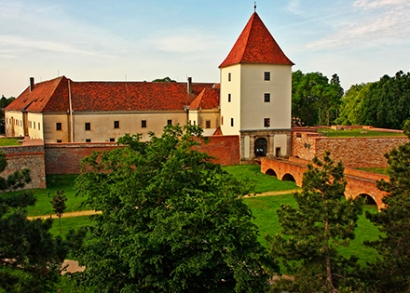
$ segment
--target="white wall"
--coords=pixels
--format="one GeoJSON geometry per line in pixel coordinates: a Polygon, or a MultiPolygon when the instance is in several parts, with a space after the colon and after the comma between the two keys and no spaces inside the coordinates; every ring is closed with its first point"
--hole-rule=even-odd
{"type": "Polygon", "coordinates": [[[243,79],[241,77],[241,65],[234,65],[221,69],[221,77],[220,75],[221,83],[220,97],[221,119],[221,130],[224,135],[239,135],[239,131],[241,127],[240,106],[240,97],[241,83],[243,79]],[[231,102],[228,102],[228,94],[231,94],[231,102]],[[231,126],[231,121],[232,117],[234,120],[234,127],[231,126]],[[231,76],[231,81],[228,80],[229,73],[231,76]]]}
{"type": "Polygon", "coordinates": [[[242,75],[241,90],[242,94],[241,99],[241,130],[248,130],[291,129],[291,97],[292,75],[291,66],[285,65],[266,65],[244,64],[241,71],[242,75]],[[264,72],[270,72],[270,81],[264,81],[264,72]],[[264,102],[264,93],[270,93],[270,102],[264,102]],[[264,127],[264,118],[270,118],[270,127],[264,127]]]}

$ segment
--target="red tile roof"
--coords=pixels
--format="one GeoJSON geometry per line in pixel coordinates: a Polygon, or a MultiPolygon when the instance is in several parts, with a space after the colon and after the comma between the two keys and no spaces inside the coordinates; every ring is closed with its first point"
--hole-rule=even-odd
{"type": "Polygon", "coordinates": [[[212,88],[215,84],[207,83],[192,83],[192,94],[187,93],[187,83],[165,82],[73,82],[65,77],[61,77],[52,80],[36,84],[32,92],[28,88],[14,101],[5,110],[26,110],[30,112],[66,112],[69,108],[69,84],[71,95],[73,111],[145,111],[168,110],[183,110],[185,106],[190,105],[198,94],[205,88],[212,88]]]}
{"type": "Polygon", "coordinates": [[[219,100],[220,92],[219,88],[217,89],[214,88],[210,89],[208,88],[204,88],[201,92],[194,100],[191,104],[190,103],[189,109],[217,109],[219,106],[219,100]]]}
{"type": "Polygon", "coordinates": [[[266,64],[289,65],[295,65],[292,61],[288,59],[270,33],[256,12],[254,12],[251,17],[227,57],[218,68],[221,68],[237,64],[266,64]]]}
{"type": "Polygon", "coordinates": [[[63,76],[63,77],[56,78],[51,80],[35,84],[33,91],[30,91],[30,87],[26,88],[26,90],[16,99],[6,107],[6,110],[12,110],[19,111],[26,110],[32,112],[47,112],[48,109],[58,109],[58,111],[66,111],[69,109],[68,94],[68,89],[67,85],[68,79],[63,76]]]}

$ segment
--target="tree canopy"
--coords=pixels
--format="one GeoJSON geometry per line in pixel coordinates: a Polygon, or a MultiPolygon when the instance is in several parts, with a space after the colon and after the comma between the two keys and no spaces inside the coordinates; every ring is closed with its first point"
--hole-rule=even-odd
{"type": "Polygon", "coordinates": [[[344,178],[344,169],[341,162],[335,164],[327,153],[322,161],[316,158],[312,162],[317,166],[309,165],[303,177],[303,189],[301,193],[293,194],[298,206],[282,205],[278,212],[279,222],[283,229],[280,235],[266,237],[271,244],[271,253],[276,257],[282,257],[283,264],[293,278],[282,278],[275,282],[272,292],[353,292],[358,282],[350,269],[356,266],[356,258],[345,259],[337,251],[337,247],[341,245],[348,245],[350,239],[353,239],[357,220],[361,212],[361,207],[358,200],[349,199],[345,200],[344,193],[346,182],[344,178]]]}
{"type": "Polygon", "coordinates": [[[340,104],[340,100],[342,97],[344,92],[337,74],[334,74],[330,80],[321,73],[317,72],[303,74],[301,70],[292,73],[292,117],[300,118],[305,125],[315,125],[319,124],[324,125],[332,124],[336,116],[336,111],[340,104]]]}
{"type": "Polygon", "coordinates": [[[81,265],[85,265],[86,269],[82,277],[88,285],[97,285],[100,292],[265,292],[269,270],[275,268],[271,258],[257,240],[258,229],[252,222],[251,210],[243,203],[241,196],[250,191],[246,186],[221,169],[220,165],[212,163],[211,156],[193,149],[202,130],[194,126],[166,126],[161,137],[155,137],[152,133],[150,142],[141,142],[139,135],[128,135],[118,141],[125,146],[106,153],[95,153],[83,160],[84,171],[76,182],[79,194],[88,195],[87,203],[94,209],[103,213],[93,218],[95,225],[90,228],[88,239],[78,254],[81,265]]]}
{"type": "Polygon", "coordinates": [[[176,82],[176,81],[171,79],[171,78],[167,76],[168,77],[160,78],[153,80],[153,82],[176,82]]]}
{"type": "MultiPolygon", "coordinates": [[[[30,221],[27,218],[26,207],[35,203],[35,199],[32,193],[28,192],[23,192],[11,195],[3,192],[6,191],[12,191],[25,186],[30,180],[30,173],[28,169],[21,170],[13,173],[6,178],[0,177],[0,198],[0,292],[26,292],[31,293],[50,292],[54,292],[54,284],[58,279],[62,262],[67,252],[67,247],[60,237],[53,238],[49,231],[52,225],[52,219],[44,221],[38,219],[30,221]]],[[[7,164],[5,154],[0,151],[0,172],[5,170],[7,164]]]]}
{"type": "Polygon", "coordinates": [[[399,71],[392,77],[385,75],[376,82],[365,84],[352,86],[343,97],[340,116],[337,123],[344,124],[350,124],[369,125],[386,128],[397,129],[402,129],[404,123],[410,116],[410,72],[406,73],[399,71]]]}

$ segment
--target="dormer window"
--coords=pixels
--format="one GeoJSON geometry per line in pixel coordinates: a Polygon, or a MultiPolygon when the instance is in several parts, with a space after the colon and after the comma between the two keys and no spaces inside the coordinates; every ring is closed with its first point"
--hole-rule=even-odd
{"type": "Polygon", "coordinates": [[[266,81],[270,81],[270,72],[264,72],[264,80],[266,81]]]}

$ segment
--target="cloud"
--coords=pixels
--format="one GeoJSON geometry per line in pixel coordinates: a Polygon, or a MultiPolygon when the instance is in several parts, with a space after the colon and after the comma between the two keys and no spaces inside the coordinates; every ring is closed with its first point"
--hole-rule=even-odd
{"type": "Polygon", "coordinates": [[[336,48],[353,47],[367,47],[391,44],[397,44],[408,43],[410,38],[410,21],[408,17],[410,13],[410,5],[406,2],[409,0],[379,0],[375,1],[365,0],[356,0],[352,6],[362,9],[355,15],[355,20],[351,23],[339,25],[333,33],[321,39],[308,43],[305,48],[311,50],[320,50],[336,48]],[[379,11],[369,11],[369,10],[384,7],[379,11]]]}
{"type": "Polygon", "coordinates": [[[289,12],[293,14],[299,15],[303,13],[300,6],[300,0],[290,0],[287,5],[285,9],[289,12]]]}
{"type": "Polygon", "coordinates": [[[393,7],[397,7],[401,8],[404,6],[410,7],[409,6],[408,0],[357,0],[353,3],[353,7],[360,8],[358,9],[368,10],[380,8],[393,7]]]}
{"type": "Polygon", "coordinates": [[[0,51],[0,55],[3,52],[7,52],[7,56],[19,55],[23,53],[30,52],[38,50],[44,51],[73,54],[104,57],[109,57],[111,56],[101,54],[97,52],[84,50],[73,47],[70,44],[46,41],[33,40],[26,38],[16,36],[8,35],[4,35],[0,37],[0,42],[4,48],[9,47],[10,49],[0,51]]]}
{"type": "Polygon", "coordinates": [[[148,43],[158,50],[161,51],[176,53],[188,53],[205,52],[211,49],[216,46],[217,41],[211,37],[196,31],[182,31],[178,33],[173,32],[168,34],[163,34],[159,35],[152,39],[147,40],[148,43]]]}

